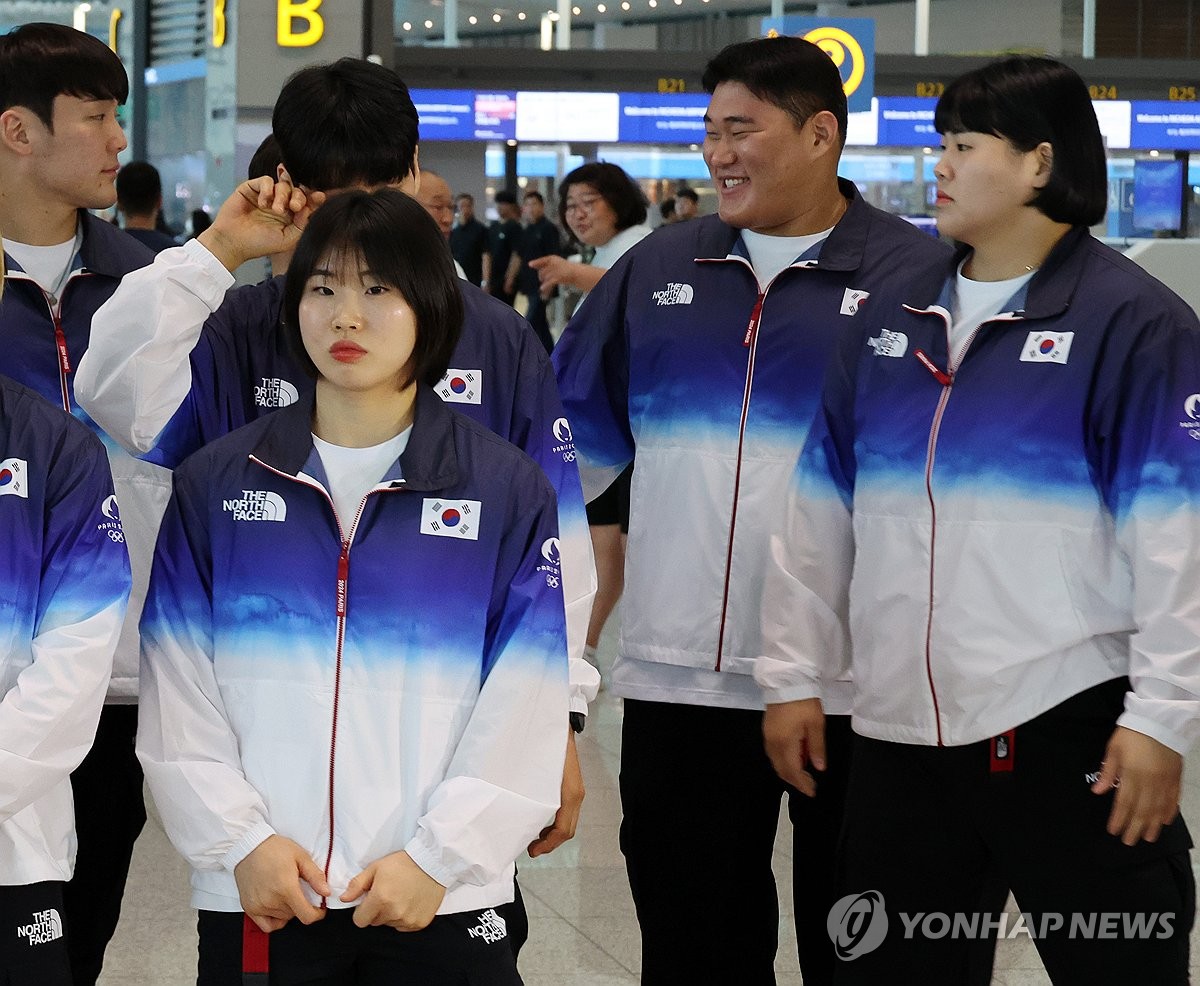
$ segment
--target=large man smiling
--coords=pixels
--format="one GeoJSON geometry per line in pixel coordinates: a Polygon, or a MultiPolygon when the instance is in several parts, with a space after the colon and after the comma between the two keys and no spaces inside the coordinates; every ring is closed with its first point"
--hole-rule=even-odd
{"type": "MultiPolygon", "coordinates": [[[[724,49],[708,64],[703,81],[709,94],[704,155],[718,194],[719,214],[666,228],[631,249],[594,288],[554,352],[561,392],[579,445],[586,495],[597,496],[631,460],[635,462],[620,655],[612,673],[613,691],[626,699],[621,773],[622,847],[642,929],[644,986],[681,982],[773,983],[779,913],[771,862],[783,784],[763,750],[763,695],[750,673],[760,649],[760,605],[767,537],[815,409],[827,356],[838,334],[862,330],[880,295],[946,254],[935,240],[868,205],[836,172],[848,116],[839,71],[820,49],[797,38],[741,42],[724,49]]],[[[849,738],[848,695],[829,694],[831,766],[816,791],[799,770],[771,754],[785,780],[796,780],[813,799],[789,797],[789,810],[796,827],[796,922],[805,984],[825,983],[832,973],[832,952],[825,930],[849,738]]],[[[787,735],[787,722],[767,726],[787,735]]]]}

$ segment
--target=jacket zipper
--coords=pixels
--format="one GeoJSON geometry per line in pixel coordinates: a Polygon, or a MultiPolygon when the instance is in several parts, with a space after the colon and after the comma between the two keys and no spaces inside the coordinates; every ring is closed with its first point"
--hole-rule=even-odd
{"type": "Polygon", "coordinates": [[[51,304],[51,296],[35,281],[27,275],[21,275],[18,271],[7,275],[15,279],[28,280],[42,295],[52,321],[58,365],[62,406],[65,411],[71,413],[71,398],[68,382],[68,376],[73,371],[62,321],[62,307],[66,292],[72,281],[81,276],[88,276],[85,271],[75,271],[68,275],[56,304],[51,304]]]}
{"type": "MultiPolygon", "coordinates": [[[[740,482],[743,459],[745,433],[752,390],[759,328],[766,294],[782,270],[765,286],[760,288],[747,325],[742,344],[749,350],[742,406],[740,415],[734,486],[730,517],[716,657],[715,671],[721,672],[731,582],[731,574],[735,534],[740,492],[740,482]]],[[[757,281],[757,277],[748,261],[739,257],[706,262],[737,262],[743,264],[757,281]]],[[[814,266],[812,262],[790,264],[784,270],[814,266]]]]}
{"type": "MultiPolygon", "coordinates": [[[[969,334],[956,359],[951,361],[946,371],[941,370],[922,349],[914,349],[914,355],[939,383],[942,388],[931,424],[927,445],[925,472],[925,487],[930,507],[931,527],[929,546],[929,586],[925,651],[926,672],[934,709],[938,747],[945,745],[940,722],[940,706],[932,666],[932,634],[934,614],[934,585],[937,524],[936,519],[936,504],[932,488],[932,476],[940,427],[952,390],[955,376],[980,329],[991,319],[981,323],[969,334]]],[[[905,308],[917,314],[939,314],[945,325],[948,353],[952,349],[950,337],[951,325],[947,317],[938,311],[912,309],[906,304],[905,308]]]]}
{"type": "MultiPolygon", "coordinates": [[[[359,520],[369,497],[381,489],[373,488],[363,495],[348,535],[344,530],[330,495],[324,487],[281,471],[252,455],[250,459],[280,477],[319,491],[325,498],[333,513],[340,541],[335,590],[335,609],[337,621],[333,700],[332,706],[328,781],[328,807],[329,839],[322,872],[328,881],[335,840],[335,800],[336,751],[344,641],[348,607],[348,592],[350,551],[359,520]]],[[[322,898],[322,905],[327,904],[327,898],[322,898]]],[[[391,487],[398,490],[404,487],[391,487]]]]}

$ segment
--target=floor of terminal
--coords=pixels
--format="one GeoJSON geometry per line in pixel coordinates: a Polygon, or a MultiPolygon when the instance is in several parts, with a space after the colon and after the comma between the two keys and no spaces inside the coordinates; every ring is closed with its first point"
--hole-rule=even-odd
{"type": "MultiPolygon", "coordinates": [[[[520,880],[530,919],[530,938],[519,963],[526,986],[636,986],[640,952],[639,937],[618,843],[620,808],[617,784],[620,747],[621,701],[603,690],[594,706],[578,748],[588,789],[576,838],[550,855],[520,863],[520,880]]],[[[109,953],[100,986],[192,986],[195,981],[195,914],[188,906],[187,870],[152,816],[137,847],[121,922],[109,953]]],[[[803,982],[798,972],[790,909],[791,891],[790,839],[779,839],[775,856],[781,903],[780,948],[776,963],[778,986],[798,986],[803,982]]],[[[1049,982],[1030,939],[1023,934],[998,944],[994,986],[1048,986],[1049,982]]],[[[1200,824],[1200,753],[1193,752],[1185,774],[1183,809],[1195,832],[1200,824]]],[[[616,643],[615,618],[599,650],[602,669],[611,665],[616,643]]],[[[1200,933],[1192,933],[1193,976],[1200,982],[1200,933]]]]}

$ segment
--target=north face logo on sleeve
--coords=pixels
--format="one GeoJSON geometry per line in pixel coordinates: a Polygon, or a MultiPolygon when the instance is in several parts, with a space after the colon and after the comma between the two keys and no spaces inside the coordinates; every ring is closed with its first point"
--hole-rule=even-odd
{"type": "Polygon", "coordinates": [[[423,503],[420,533],[434,536],[473,540],[478,540],[478,528],[482,501],[468,500],[451,500],[439,498],[424,498],[423,503]]]}
{"type": "Polygon", "coordinates": [[[671,282],[665,288],[652,293],[652,299],[658,306],[673,305],[686,305],[692,303],[694,294],[693,287],[689,284],[671,282]]]}
{"type": "Polygon", "coordinates": [[[862,305],[867,301],[870,296],[869,292],[857,289],[846,288],[844,292],[843,298],[840,309],[840,314],[845,315],[852,316],[856,315],[862,305]]]}
{"type": "Polygon", "coordinates": [[[450,368],[435,388],[438,395],[444,402],[474,405],[480,405],[482,398],[482,371],[478,369],[462,369],[450,368]]]}

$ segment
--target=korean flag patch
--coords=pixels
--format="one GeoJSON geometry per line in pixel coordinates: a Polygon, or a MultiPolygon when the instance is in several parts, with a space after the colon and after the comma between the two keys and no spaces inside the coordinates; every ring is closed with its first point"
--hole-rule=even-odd
{"type": "Polygon", "coordinates": [[[482,371],[478,369],[463,369],[449,368],[434,390],[444,402],[474,405],[480,405],[482,396],[482,371]]]}
{"type": "Polygon", "coordinates": [[[1067,364],[1074,333],[1070,332],[1059,333],[1030,331],[1021,353],[1020,361],[1032,362],[1067,364]]]}
{"type": "Polygon", "coordinates": [[[26,461],[19,458],[8,458],[0,461],[0,495],[13,495],[28,499],[27,474],[28,470],[26,461]]]}
{"type": "Polygon", "coordinates": [[[454,500],[438,498],[424,498],[423,503],[420,533],[430,535],[471,540],[478,540],[478,532],[481,507],[481,501],[469,500],[454,500]]]}

